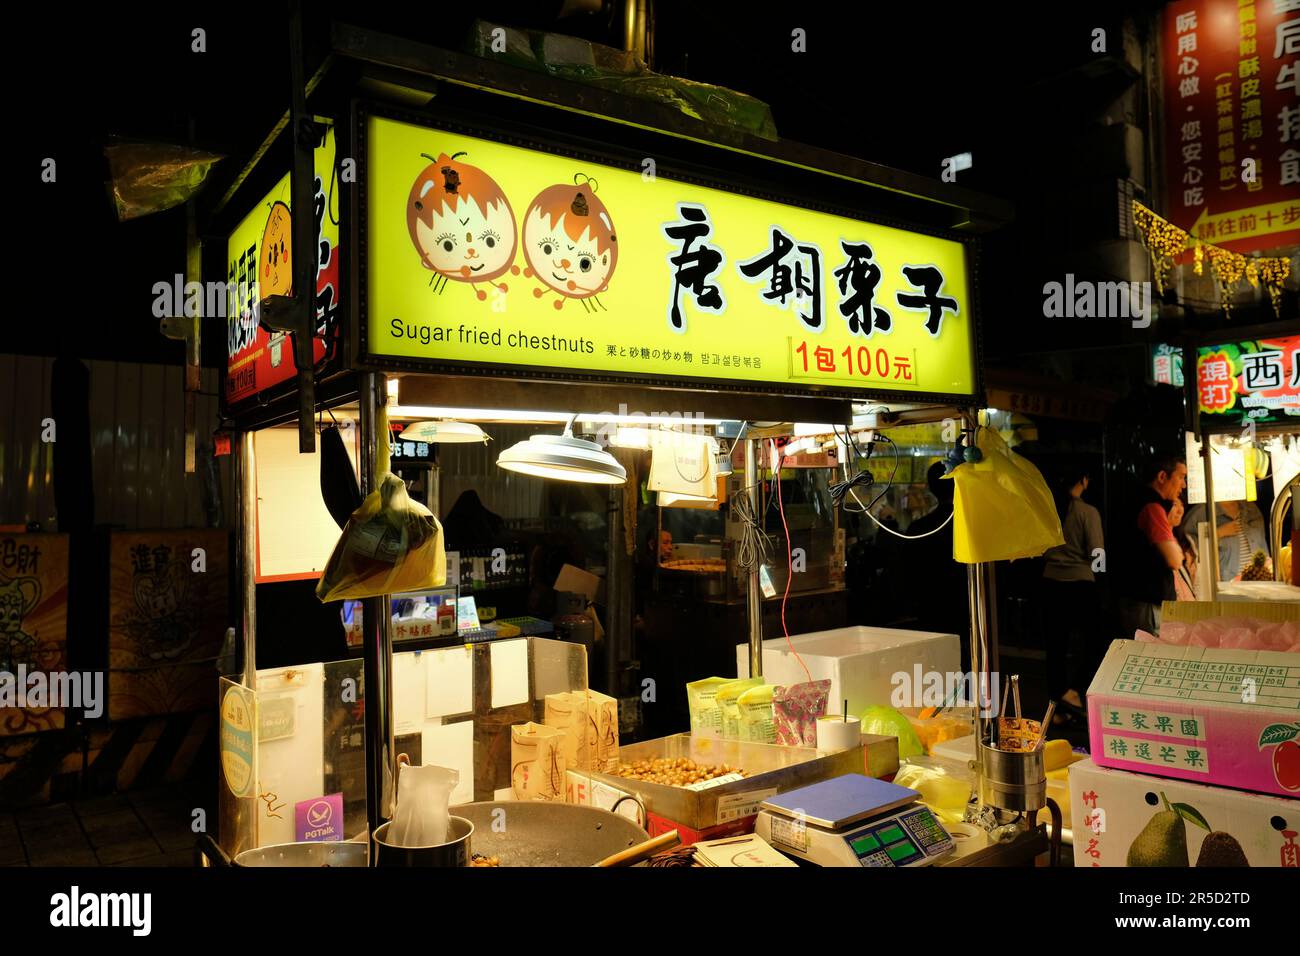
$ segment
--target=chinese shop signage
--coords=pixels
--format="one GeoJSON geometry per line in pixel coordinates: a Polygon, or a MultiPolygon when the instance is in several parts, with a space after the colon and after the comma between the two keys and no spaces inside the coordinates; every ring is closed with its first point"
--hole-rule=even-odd
{"type": "Polygon", "coordinates": [[[400,359],[457,367],[508,366],[525,377],[528,369],[656,381],[745,383],[763,391],[969,395],[976,393],[971,293],[963,243],[802,208],[452,132],[371,116],[366,129],[363,351],[373,361],[400,359]]]}
{"type": "Polygon", "coordinates": [[[1165,6],[1163,32],[1163,86],[1169,219],[1197,239],[1243,253],[1300,242],[1300,0],[1183,0],[1165,6]]]}
{"type": "MultiPolygon", "coordinates": [[[[67,619],[69,572],[69,536],[55,534],[0,534],[0,675],[40,674],[53,675],[67,670],[67,619]]],[[[64,728],[64,710],[54,707],[17,705],[0,693],[0,737],[64,728]]]]}
{"type": "Polygon", "coordinates": [[[259,326],[259,302],[268,296],[292,294],[293,258],[295,254],[315,255],[317,330],[313,351],[314,361],[319,363],[327,356],[327,343],[333,342],[339,298],[339,267],[338,182],[334,174],[335,136],[331,126],[314,151],[314,210],[316,241],[314,250],[294,250],[292,233],[291,177],[287,174],[235,228],[227,243],[227,329],[228,363],[225,399],[234,404],[296,377],[292,343],[286,334],[269,332],[259,326]]]}
{"type": "Polygon", "coordinates": [[[1253,421],[1259,424],[1295,420],[1300,414],[1300,335],[1203,347],[1198,350],[1197,371],[1198,404],[1201,415],[1234,423],[1253,421]]]}
{"type": "Polygon", "coordinates": [[[1179,347],[1160,343],[1152,346],[1152,379],[1155,384],[1167,384],[1180,388],[1184,386],[1183,367],[1183,350],[1179,347]]]}

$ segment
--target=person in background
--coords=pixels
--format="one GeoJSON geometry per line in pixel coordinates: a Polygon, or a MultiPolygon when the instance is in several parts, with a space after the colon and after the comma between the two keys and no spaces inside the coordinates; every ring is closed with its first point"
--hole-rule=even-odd
{"type": "Polygon", "coordinates": [[[1185,512],[1185,508],[1181,499],[1175,499],[1164,504],[1175,539],[1183,556],[1181,565],[1172,571],[1174,582],[1176,601],[1196,601],[1195,576],[1196,560],[1195,549],[1181,527],[1185,512]]]}
{"type": "Polygon", "coordinates": [[[1057,636],[1047,641],[1049,691],[1057,700],[1058,711],[1053,723],[1082,725],[1086,720],[1085,704],[1080,689],[1088,685],[1104,654],[1097,618],[1098,596],[1093,567],[1104,550],[1102,523],[1099,511],[1081,498],[1089,485],[1089,474],[1081,467],[1075,467],[1063,473],[1054,490],[1065,543],[1046,552],[1042,581],[1043,607],[1057,636]]]}
{"type": "MultiPolygon", "coordinates": [[[[1216,519],[1219,561],[1219,580],[1224,581],[1234,580],[1252,563],[1253,555],[1258,551],[1268,553],[1267,524],[1257,504],[1249,501],[1226,501],[1216,503],[1216,519]]],[[[1189,538],[1196,540],[1198,524],[1206,520],[1206,509],[1204,503],[1190,507],[1182,524],[1182,529],[1189,538]]]]}
{"type": "Polygon", "coordinates": [[[1186,484],[1187,467],[1181,458],[1168,456],[1154,458],[1143,471],[1144,484],[1137,499],[1137,507],[1126,530],[1125,552],[1121,557],[1121,569],[1114,584],[1121,595],[1118,605],[1121,636],[1133,640],[1135,630],[1140,629],[1159,636],[1161,603],[1176,599],[1172,572],[1182,566],[1183,556],[1174,535],[1164,503],[1180,498],[1186,484]]]}

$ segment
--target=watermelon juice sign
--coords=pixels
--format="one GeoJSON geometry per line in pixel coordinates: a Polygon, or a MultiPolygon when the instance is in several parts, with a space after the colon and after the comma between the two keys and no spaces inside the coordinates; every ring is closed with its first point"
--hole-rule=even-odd
{"type": "Polygon", "coordinates": [[[1197,364],[1197,386],[1199,410],[1204,420],[1236,424],[1252,421],[1258,424],[1300,420],[1300,335],[1231,343],[1199,348],[1197,364]]]}
{"type": "Polygon", "coordinates": [[[288,335],[268,332],[259,325],[260,302],[271,295],[292,295],[294,255],[314,255],[317,263],[316,298],[317,326],[313,347],[314,362],[322,362],[335,336],[339,295],[339,226],[334,129],[329,126],[314,151],[314,210],[316,240],[314,249],[298,250],[293,247],[290,175],[286,174],[240,223],[229,237],[227,251],[227,284],[229,299],[227,312],[228,360],[226,398],[231,405],[296,377],[296,367],[288,335]]]}
{"type": "Polygon", "coordinates": [[[362,205],[367,241],[360,253],[364,285],[361,352],[374,364],[400,362],[465,371],[490,366],[520,375],[614,378],[659,383],[746,385],[764,392],[967,397],[976,393],[972,293],[964,244],[958,241],[672,179],[662,167],[656,175],[558,154],[493,139],[371,116],[367,123],[362,205]]]}

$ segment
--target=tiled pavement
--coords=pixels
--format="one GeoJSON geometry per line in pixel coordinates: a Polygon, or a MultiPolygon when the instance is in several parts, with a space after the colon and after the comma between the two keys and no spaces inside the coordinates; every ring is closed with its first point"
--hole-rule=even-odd
{"type": "Polygon", "coordinates": [[[192,866],[196,835],[191,831],[193,809],[198,803],[179,788],[157,788],[83,800],[9,813],[0,813],[0,866],[192,866]]]}

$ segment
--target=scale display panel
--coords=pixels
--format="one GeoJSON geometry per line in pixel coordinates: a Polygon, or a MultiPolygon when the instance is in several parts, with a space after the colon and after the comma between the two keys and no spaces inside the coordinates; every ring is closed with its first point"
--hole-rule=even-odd
{"type": "Polygon", "coordinates": [[[906,867],[923,861],[928,857],[946,853],[952,846],[951,839],[928,809],[922,807],[911,810],[855,830],[842,837],[862,867],[906,867]]]}

